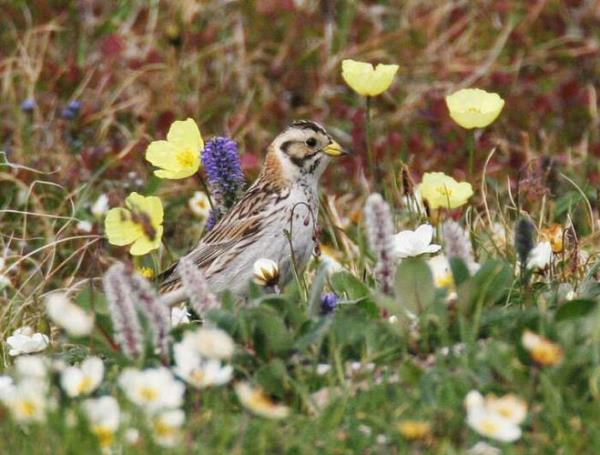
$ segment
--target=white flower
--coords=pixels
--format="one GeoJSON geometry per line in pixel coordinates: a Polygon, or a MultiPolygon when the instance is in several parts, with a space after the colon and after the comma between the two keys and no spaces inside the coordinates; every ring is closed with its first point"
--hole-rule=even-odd
{"type": "Polygon", "coordinates": [[[260,286],[265,286],[265,287],[277,285],[279,278],[279,268],[277,263],[270,259],[265,258],[261,258],[254,262],[253,268],[254,278],[254,282],[260,286]]]}
{"type": "Polygon", "coordinates": [[[188,205],[193,214],[199,218],[199,219],[204,220],[208,218],[211,210],[211,207],[209,199],[205,192],[197,191],[193,193],[193,197],[188,200],[188,205]]]}
{"type": "Polygon", "coordinates": [[[132,427],[127,429],[124,434],[124,438],[128,445],[134,445],[138,442],[140,437],[140,433],[138,429],[132,427]]]}
{"type": "Polygon", "coordinates": [[[200,355],[205,358],[214,359],[229,359],[233,354],[235,347],[233,340],[228,333],[221,329],[215,328],[202,327],[194,331],[187,331],[184,335],[182,342],[190,348],[194,350],[200,355]]]}
{"type": "Polygon", "coordinates": [[[12,285],[12,282],[11,282],[9,277],[4,274],[0,273],[0,290],[4,289],[4,288],[9,286],[12,285]]]}
{"type": "Polygon", "coordinates": [[[89,357],[81,363],[80,367],[72,366],[66,368],[62,371],[60,381],[62,387],[68,396],[75,397],[83,395],[87,395],[96,390],[102,381],[104,374],[104,365],[101,359],[97,357],[89,357]]]}
{"type": "Polygon", "coordinates": [[[10,376],[6,375],[0,375],[0,401],[3,401],[5,396],[11,393],[14,389],[15,385],[13,380],[10,376]]]}
{"type": "Polygon", "coordinates": [[[487,396],[485,400],[485,405],[487,409],[500,415],[515,424],[520,425],[525,419],[527,415],[527,405],[523,400],[512,394],[508,394],[501,397],[497,397],[493,395],[487,396]]]}
{"type": "Polygon", "coordinates": [[[8,385],[3,391],[0,397],[4,404],[10,411],[14,419],[18,422],[26,423],[35,422],[41,422],[45,419],[48,403],[46,397],[47,391],[46,387],[37,380],[33,379],[26,379],[21,381],[16,385],[8,385]]]}
{"type": "Polygon", "coordinates": [[[467,451],[467,455],[502,455],[502,451],[496,447],[490,445],[483,441],[480,441],[477,443],[467,451]]]}
{"type": "Polygon", "coordinates": [[[171,326],[176,327],[180,325],[186,324],[190,322],[189,316],[190,316],[186,308],[178,307],[176,306],[171,308],[171,326]]]}
{"type": "Polygon", "coordinates": [[[174,345],[174,356],[176,364],[175,373],[191,385],[197,388],[202,388],[222,385],[230,381],[233,373],[233,369],[230,365],[223,366],[221,360],[217,359],[207,359],[202,357],[195,348],[185,341],[174,345]]]}
{"type": "Polygon", "coordinates": [[[533,269],[542,270],[546,268],[549,264],[551,260],[552,256],[552,249],[550,241],[544,241],[539,243],[536,247],[531,250],[527,262],[527,269],[533,269]]]}
{"type": "Polygon", "coordinates": [[[448,259],[445,255],[440,255],[432,258],[428,260],[428,264],[432,273],[435,286],[442,288],[450,288],[454,286],[454,281],[453,276],[448,259]]]}
{"type": "Polygon", "coordinates": [[[25,356],[19,356],[15,361],[15,370],[18,377],[24,379],[35,379],[43,382],[47,379],[50,363],[48,359],[42,355],[29,355],[25,356]]]}
{"type": "Polygon", "coordinates": [[[175,409],[162,412],[152,418],[152,433],[155,440],[161,447],[174,447],[179,443],[181,436],[181,428],[185,421],[185,415],[183,411],[179,409],[175,409]]]}
{"type": "Polygon", "coordinates": [[[94,316],[70,301],[70,299],[63,293],[52,293],[46,299],[46,310],[49,317],[55,324],[66,330],[68,334],[75,337],[79,337],[89,335],[93,329],[94,325],[94,316]]]}
{"type": "Polygon", "coordinates": [[[326,374],[330,371],[331,371],[331,365],[327,364],[321,363],[317,365],[316,371],[317,375],[322,376],[326,374]]]}
{"type": "Polygon", "coordinates": [[[276,403],[272,400],[260,389],[253,388],[251,385],[246,382],[240,382],[235,385],[235,391],[241,403],[254,414],[267,418],[274,419],[281,419],[287,417],[290,411],[287,406],[276,403]]]}
{"type": "Polygon", "coordinates": [[[418,256],[427,253],[437,253],[441,248],[441,246],[436,244],[432,244],[433,234],[433,229],[431,225],[423,224],[414,231],[408,230],[402,231],[393,236],[393,244],[395,257],[399,259],[418,256]]]}
{"type": "Polygon", "coordinates": [[[30,327],[25,326],[18,329],[13,332],[12,336],[8,337],[6,341],[10,348],[9,355],[14,356],[42,351],[48,347],[49,343],[48,337],[44,334],[38,333],[34,333],[30,327]]]}
{"type": "Polygon", "coordinates": [[[98,437],[101,448],[106,449],[112,446],[114,440],[114,436],[120,424],[120,409],[117,400],[111,396],[104,396],[97,399],[89,399],[83,402],[83,408],[90,423],[92,432],[98,437]]]}
{"type": "Polygon", "coordinates": [[[79,232],[88,233],[92,231],[93,225],[90,221],[86,220],[82,220],[77,223],[76,228],[79,232]]]}
{"type": "Polygon", "coordinates": [[[467,394],[465,401],[465,405],[467,412],[467,424],[475,431],[484,436],[503,442],[513,442],[520,438],[522,433],[519,424],[523,421],[526,416],[526,406],[524,402],[516,397],[510,395],[501,398],[491,397],[484,398],[478,391],[473,390],[467,394]]]}
{"type": "Polygon", "coordinates": [[[101,194],[91,207],[91,212],[94,216],[98,218],[102,218],[107,212],[109,208],[109,200],[107,194],[101,194]]]}
{"type": "Polygon", "coordinates": [[[165,368],[159,367],[160,368],[147,369],[143,371],[131,368],[126,368],[121,374],[119,378],[119,384],[130,401],[150,412],[166,409],[177,408],[182,404],[185,388],[183,384],[175,379],[171,372],[165,368]]]}

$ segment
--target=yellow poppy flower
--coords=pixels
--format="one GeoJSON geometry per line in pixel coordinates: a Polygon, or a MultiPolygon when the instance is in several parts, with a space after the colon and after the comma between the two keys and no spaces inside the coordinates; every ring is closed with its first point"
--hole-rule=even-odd
{"type": "Polygon", "coordinates": [[[376,67],[369,63],[356,61],[349,59],[342,61],[342,76],[345,82],[354,90],[359,94],[365,96],[376,96],[387,90],[391,84],[399,66],[395,65],[378,64],[376,67]]]}
{"type": "Polygon", "coordinates": [[[204,147],[204,143],[197,125],[193,119],[189,118],[184,121],[176,121],[171,125],[167,135],[167,140],[153,141],[148,147],[146,151],[146,159],[155,166],[161,168],[154,171],[155,175],[161,178],[172,179],[179,179],[189,177],[198,171],[201,163],[200,153],[204,147]]]}
{"type": "Polygon", "coordinates": [[[473,89],[462,89],[450,95],[446,96],[446,102],[450,116],[457,124],[466,129],[479,128],[485,127],[492,123],[499,115],[502,110],[505,103],[503,99],[496,93],[490,93],[480,89],[473,89]]]}
{"type": "Polygon", "coordinates": [[[163,208],[160,198],[153,196],[145,197],[133,191],[127,198],[125,202],[127,208],[114,208],[108,211],[105,221],[105,231],[109,241],[112,245],[121,246],[132,244],[129,254],[136,255],[142,255],[160,247],[163,230],[163,208]]]}
{"type": "Polygon", "coordinates": [[[527,330],[523,333],[521,341],[524,347],[530,354],[534,361],[543,366],[551,366],[559,364],[562,360],[564,356],[564,350],[557,344],[544,337],[537,334],[531,331],[527,330]]]}
{"type": "Polygon", "coordinates": [[[419,186],[419,190],[421,197],[427,201],[431,209],[441,208],[440,207],[452,209],[464,205],[473,194],[473,190],[471,184],[467,182],[459,182],[443,173],[440,172],[424,173],[422,182],[419,186]]]}

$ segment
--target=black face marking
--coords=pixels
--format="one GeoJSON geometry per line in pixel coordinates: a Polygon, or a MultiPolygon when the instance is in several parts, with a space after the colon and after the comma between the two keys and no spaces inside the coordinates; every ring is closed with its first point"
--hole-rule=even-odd
{"type": "Polygon", "coordinates": [[[314,122],[306,120],[299,120],[291,123],[290,127],[300,128],[301,129],[309,129],[316,132],[320,133],[326,136],[328,136],[327,132],[325,131],[323,127],[314,122]]]}
{"type": "Polygon", "coordinates": [[[283,150],[286,154],[288,153],[288,149],[290,145],[294,143],[294,141],[286,141],[281,144],[281,150],[283,150]]]}
{"type": "Polygon", "coordinates": [[[310,167],[308,171],[308,173],[313,173],[319,165],[321,160],[321,158],[317,158],[310,167]]]}
{"type": "Polygon", "coordinates": [[[305,158],[300,157],[296,157],[288,155],[293,164],[294,164],[298,167],[302,167],[305,158]]]}

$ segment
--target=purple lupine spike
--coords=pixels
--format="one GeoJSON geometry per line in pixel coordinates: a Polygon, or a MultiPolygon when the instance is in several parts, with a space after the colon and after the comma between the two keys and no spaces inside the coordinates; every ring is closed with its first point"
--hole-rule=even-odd
{"type": "Polygon", "coordinates": [[[203,272],[196,266],[192,260],[184,257],[180,261],[177,269],[182,281],[183,288],[193,310],[202,318],[205,312],[211,309],[220,307],[220,303],[216,296],[209,290],[208,283],[203,272]]]}
{"type": "Polygon", "coordinates": [[[207,221],[205,226],[207,231],[211,231],[214,227],[218,222],[222,215],[221,213],[221,209],[217,207],[216,207],[210,211],[207,221]]]}
{"type": "Polygon", "coordinates": [[[133,299],[138,308],[146,315],[151,329],[153,333],[153,338],[154,346],[158,347],[162,359],[164,363],[168,363],[169,354],[170,330],[170,316],[169,311],[165,306],[160,303],[158,294],[151,285],[150,282],[138,273],[129,268],[126,272],[131,293],[134,297],[133,299]]]}
{"type": "Polygon", "coordinates": [[[211,213],[217,222],[226,210],[232,207],[239,197],[245,183],[245,179],[241,166],[238,149],[236,142],[228,138],[222,137],[217,137],[207,142],[202,153],[202,163],[207,175],[208,182],[215,207],[221,209],[219,212],[211,213]]]}
{"type": "Polygon", "coordinates": [[[365,208],[365,217],[367,234],[370,247],[377,257],[377,264],[374,272],[380,284],[383,293],[392,296],[396,267],[393,258],[393,241],[394,227],[389,204],[385,202],[380,194],[374,193],[368,197],[365,208]]]}
{"type": "Polygon", "coordinates": [[[128,357],[133,359],[139,357],[143,351],[143,339],[141,327],[137,316],[133,299],[127,282],[125,265],[121,263],[117,263],[110,267],[103,278],[103,285],[107,300],[109,311],[113,326],[116,339],[124,354],[128,357]]]}

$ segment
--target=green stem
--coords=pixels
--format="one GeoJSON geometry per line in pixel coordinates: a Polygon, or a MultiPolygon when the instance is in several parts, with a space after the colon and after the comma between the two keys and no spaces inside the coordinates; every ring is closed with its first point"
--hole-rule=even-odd
{"type": "Polygon", "coordinates": [[[475,149],[475,130],[474,130],[472,135],[469,135],[468,148],[468,164],[469,174],[472,178],[473,176],[474,159],[475,149]]]}
{"type": "Polygon", "coordinates": [[[367,149],[368,163],[370,172],[375,184],[376,190],[380,187],[380,182],[379,182],[377,169],[373,154],[372,145],[372,139],[371,116],[371,103],[372,97],[368,96],[366,98],[366,120],[367,149]]]}

